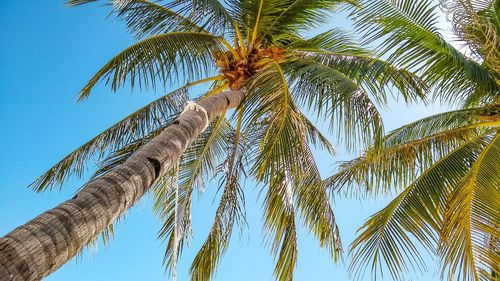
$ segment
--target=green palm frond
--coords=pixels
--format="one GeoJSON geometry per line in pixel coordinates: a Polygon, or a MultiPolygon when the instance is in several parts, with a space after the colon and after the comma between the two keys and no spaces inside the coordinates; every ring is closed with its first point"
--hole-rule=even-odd
{"type": "Polygon", "coordinates": [[[235,19],[228,9],[228,8],[224,1],[214,0],[178,0],[173,3],[177,10],[184,14],[199,25],[210,32],[223,37],[227,32],[234,32],[234,25],[235,19]]]}
{"type": "Polygon", "coordinates": [[[172,169],[152,188],[154,200],[153,211],[162,222],[163,224],[158,233],[158,238],[167,243],[163,261],[166,270],[175,276],[177,262],[183,251],[184,246],[188,241],[192,232],[191,227],[191,217],[190,212],[192,196],[192,186],[180,186],[178,180],[178,169],[172,169]]]}
{"type": "Polygon", "coordinates": [[[421,119],[395,130],[387,135],[385,142],[387,146],[392,146],[405,143],[406,142],[418,140],[448,130],[455,129],[466,126],[488,127],[489,126],[495,127],[500,125],[499,120],[494,121],[500,113],[500,105],[491,105],[483,107],[450,111],[421,119]]]}
{"type": "Polygon", "coordinates": [[[369,144],[374,140],[381,139],[383,128],[382,120],[376,107],[367,94],[355,81],[336,69],[316,61],[307,59],[294,59],[284,63],[283,68],[287,75],[291,90],[298,103],[315,112],[330,122],[330,129],[336,130],[338,139],[343,138],[348,147],[352,148],[361,143],[369,144]]]}
{"type": "Polygon", "coordinates": [[[340,238],[340,234],[330,202],[329,198],[325,189],[315,160],[310,149],[304,140],[302,144],[294,150],[301,155],[301,161],[300,165],[303,172],[300,176],[298,176],[295,194],[295,206],[299,211],[301,219],[306,227],[316,238],[322,248],[326,248],[334,261],[338,260],[342,252],[342,244],[340,238]]]}
{"type": "Polygon", "coordinates": [[[461,280],[493,280],[490,270],[497,276],[500,272],[496,272],[500,263],[500,253],[485,245],[486,239],[500,239],[500,164],[500,130],[490,136],[488,144],[478,155],[470,169],[453,191],[447,203],[441,236],[440,253],[443,259],[443,277],[446,272],[449,278],[457,278],[461,280]]]}
{"type": "Polygon", "coordinates": [[[347,31],[339,28],[334,28],[307,39],[298,36],[285,47],[290,51],[317,52],[331,52],[339,55],[364,56],[372,55],[370,51],[360,47],[355,37],[347,31]]]}
{"type": "Polygon", "coordinates": [[[118,18],[122,19],[127,25],[131,33],[136,35],[136,37],[141,37],[155,35],[163,33],[176,32],[200,32],[209,33],[200,26],[194,21],[188,17],[183,16],[180,12],[175,10],[175,5],[171,3],[165,4],[156,1],[142,0],[130,0],[121,5],[114,7],[114,12],[118,18]]]}
{"type": "Polygon", "coordinates": [[[257,123],[260,128],[258,146],[252,161],[252,172],[259,181],[270,185],[265,201],[265,228],[272,246],[273,253],[278,256],[275,272],[278,280],[291,280],[296,260],[295,213],[298,212],[304,224],[318,240],[321,247],[325,247],[333,258],[337,259],[341,250],[340,238],[334,216],[325,191],[315,162],[307,142],[311,132],[319,132],[305,117],[296,105],[290,92],[285,74],[279,63],[271,61],[263,71],[256,75],[255,79],[249,89],[249,94],[247,104],[250,109],[247,118],[252,121],[247,124],[253,124],[257,123]],[[278,216],[272,208],[278,207],[283,213],[278,216]]]}
{"type": "Polygon", "coordinates": [[[79,95],[79,101],[87,98],[91,90],[98,81],[103,81],[110,85],[111,89],[115,91],[129,81],[131,86],[148,87],[155,89],[158,81],[164,86],[169,82],[182,80],[191,81],[200,79],[215,71],[213,56],[214,52],[224,52],[223,39],[207,34],[192,32],[173,32],[149,37],[127,48],[111,60],[92,77],[81,91],[79,95]]]}
{"type": "Polygon", "coordinates": [[[362,8],[352,12],[357,27],[368,35],[367,43],[380,42],[380,53],[389,55],[389,61],[408,69],[415,70],[428,83],[437,87],[439,97],[446,101],[455,102],[463,101],[467,96],[478,88],[483,88],[483,93],[487,94],[498,91],[498,86],[493,76],[477,62],[467,57],[442,38],[436,25],[437,21],[436,6],[431,0],[376,0],[374,1],[362,1],[362,8]]]}
{"type": "Polygon", "coordinates": [[[41,191],[52,188],[65,182],[70,176],[74,175],[81,177],[85,171],[89,160],[95,157],[99,160],[108,152],[117,150],[144,137],[154,131],[165,126],[171,118],[183,108],[188,98],[187,87],[182,87],[154,101],[126,117],[72,152],[52,167],[29,186],[34,190],[41,191]]]}
{"type": "Polygon", "coordinates": [[[305,131],[306,131],[307,142],[313,145],[317,148],[327,151],[330,155],[334,156],[338,154],[336,152],[334,147],[330,142],[328,139],[306,116],[302,114],[302,119],[305,131]]]}
{"type": "Polygon", "coordinates": [[[228,121],[224,116],[220,116],[217,121],[213,122],[213,128],[210,127],[196,140],[191,145],[182,156],[180,171],[180,179],[181,185],[191,186],[195,189],[203,191],[205,184],[204,179],[208,177],[224,159],[227,149],[230,145],[228,136],[231,134],[231,126],[228,121]]]}
{"type": "Polygon", "coordinates": [[[230,0],[235,11],[236,17],[241,21],[243,26],[249,29],[250,33],[258,36],[260,38],[254,38],[261,42],[265,41],[272,42],[275,40],[274,36],[281,37],[294,37],[298,35],[302,32],[310,30],[327,21],[332,12],[342,4],[346,3],[355,5],[358,1],[350,0],[319,0],[315,1],[299,0],[282,0],[250,1],[242,1],[230,0]]]}
{"type": "Polygon", "coordinates": [[[488,134],[469,140],[436,162],[403,191],[388,205],[369,219],[360,230],[360,234],[352,244],[353,258],[349,269],[357,278],[364,275],[366,268],[371,267],[373,279],[387,270],[394,279],[403,280],[405,275],[411,270],[425,270],[425,265],[416,243],[420,244],[431,253],[435,253],[444,210],[446,205],[446,201],[454,186],[458,186],[470,169],[472,163],[477,159],[477,155],[488,145],[488,134]]]}
{"type": "Polygon", "coordinates": [[[199,31],[208,32],[219,35],[223,35],[228,28],[232,26],[234,20],[226,7],[218,0],[187,0],[165,1],[159,0],[155,1],[149,0],[67,0],[68,5],[75,6],[99,1],[106,2],[112,5],[119,18],[124,19],[131,31],[140,37],[147,35],[178,31],[199,31]]]}
{"type": "Polygon", "coordinates": [[[269,182],[269,175],[274,166],[286,166],[286,163],[295,163],[292,159],[299,156],[290,154],[290,148],[292,148],[295,142],[293,136],[300,136],[301,119],[302,115],[295,104],[289,91],[285,75],[280,65],[276,61],[271,61],[267,65],[252,81],[247,94],[246,110],[247,114],[245,117],[248,124],[260,123],[264,128],[263,137],[260,141],[258,156],[253,164],[252,172],[259,181],[269,182]]]}
{"type": "Polygon", "coordinates": [[[465,142],[481,134],[481,130],[475,127],[460,127],[460,128],[449,130],[418,140],[408,142],[403,144],[381,149],[374,149],[366,151],[362,156],[349,161],[343,162],[339,165],[339,172],[325,180],[325,185],[330,189],[338,193],[342,191],[348,195],[356,197],[363,197],[367,195],[374,195],[391,193],[392,190],[396,190],[411,183],[420,174],[430,167],[433,163],[453,150],[465,142]],[[355,184],[364,188],[356,188],[346,187],[355,184]]]}
{"type": "Polygon", "coordinates": [[[300,57],[314,60],[340,71],[347,76],[361,85],[381,104],[386,104],[386,92],[394,87],[398,90],[398,94],[402,96],[406,102],[425,101],[425,94],[428,89],[427,84],[415,74],[403,68],[400,68],[388,62],[376,57],[368,50],[362,48],[354,42],[354,38],[346,32],[339,29],[332,29],[307,40],[299,40],[288,46],[288,50],[293,50],[294,55],[300,57]]]}

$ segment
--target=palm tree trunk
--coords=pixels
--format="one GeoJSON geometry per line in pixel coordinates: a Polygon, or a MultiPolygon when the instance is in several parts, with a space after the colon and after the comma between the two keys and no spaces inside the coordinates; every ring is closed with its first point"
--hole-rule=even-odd
{"type": "Polygon", "coordinates": [[[188,110],[183,113],[168,127],[159,135],[138,151],[124,163],[102,176],[90,182],[71,199],[50,210],[43,213],[34,219],[12,231],[0,239],[0,280],[39,280],[57,269],[74,256],[86,245],[118,217],[138,201],[159,177],[163,175],[176,163],[187,147],[203,130],[206,124],[227,109],[237,107],[241,102],[244,96],[244,91],[229,91],[219,93],[202,100],[197,104],[206,110],[207,115],[201,110],[188,110]]]}

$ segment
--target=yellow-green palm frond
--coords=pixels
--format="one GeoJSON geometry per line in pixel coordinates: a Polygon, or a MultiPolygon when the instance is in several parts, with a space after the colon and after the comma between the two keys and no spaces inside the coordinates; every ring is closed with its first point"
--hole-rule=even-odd
{"type": "Polygon", "coordinates": [[[172,32],[194,32],[209,33],[201,26],[191,17],[182,15],[182,11],[176,8],[175,3],[163,3],[155,1],[145,0],[129,0],[120,5],[115,5],[113,11],[117,17],[125,22],[130,32],[139,38],[147,36],[155,35],[172,32]]]}
{"type": "Polygon", "coordinates": [[[367,34],[367,43],[380,42],[379,47],[381,54],[387,54],[390,61],[407,69],[416,71],[429,84],[436,87],[438,97],[450,102],[463,102],[468,96],[479,88],[483,89],[476,92],[487,96],[498,92],[499,87],[491,73],[478,62],[466,56],[444,40],[437,25],[436,5],[430,0],[377,0],[373,1],[363,1],[360,9],[355,10],[352,14],[358,28],[367,34]]]}
{"type": "MultiPolygon", "coordinates": [[[[311,137],[311,133],[318,134],[319,130],[306,118],[295,103],[293,95],[289,90],[285,71],[278,62],[270,61],[266,68],[256,75],[248,89],[249,96],[246,104],[248,113],[246,125],[252,127],[252,136],[257,139],[255,143],[256,151],[252,152],[252,173],[259,182],[270,186],[265,201],[265,228],[274,254],[278,255],[275,271],[278,280],[291,280],[296,260],[295,214],[297,213],[308,230],[318,239],[320,246],[326,248],[334,259],[338,258],[342,249],[338,230],[327,194],[322,184],[318,169],[308,145],[308,141],[311,137]]],[[[332,146],[328,143],[324,143],[328,147],[332,146]]]]}
{"type": "Polygon", "coordinates": [[[343,250],[338,225],[337,227],[335,216],[328,196],[324,186],[315,160],[310,149],[304,139],[298,148],[296,148],[296,152],[301,154],[301,160],[299,164],[304,172],[295,179],[296,183],[297,181],[295,195],[295,205],[300,215],[301,220],[309,231],[314,235],[322,248],[326,248],[332,259],[336,261],[340,258],[343,250]]]}
{"type": "Polygon", "coordinates": [[[498,127],[500,123],[488,120],[490,116],[495,116],[498,112],[498,106],[489,106],[490,107],[458,110],[434,115],[396,129],[385,136],[381,147],[371,147],[360,157],[341,163],[339,172],[326,180],[326,185],[330,188],[337,191],[344,189],[347,194],[358,196],[362,195],[384,193],[410,184],[416,177],[427,169],[436,161],[446,155],[457,147],[475,137],[484,133],[486,129],[498,127]],[[367,189],[345,188],[355,183],[367,189]]]}
{"type": "Polygon", "coordinates": [[[315,126],[306,116],[302,114],[302,119],[304,127],[306,134],[307,142],[319,149],[323,150],[327,152],[333,156],[338,155],[334,147],[325,135],[317,128],[315,126]]]}
{"type": "Polygon", "coordinates": [[[486,280],[492,274],[497,274],[498,254],[485,241],[498,238],[498,200],[499,196],[498,161],[498,105],[493,105],[480,108],[464,109],[431,116],[402,127],[388,134],[380,147],[369,148],[363,156],[342,164],[338,173],[326,180],[325,185],[336,190],[345,189],[348,194],[363,195],[385,192],[407,186],[389,205],[369,219],[361,229],[361,233],[352,245],[353,257],[350,269],[353,274],[359,277],[371,266],[373,277],[388,271],[393,279],[400,279],[412,269],[423,270],[425,266],[419,252],[419,244],[442,259],[443,276],[452,280],[486,280]]]}
{"type": "Polygon", "coordinates": [[[223,35],[229,26],[230,29],[234,20],[223,4],[217,0],[183,0],[169,1],[161,0],[157,1],[147,0],[68,0],[66,4],[74,6],[95,2],[106,2],[113,6],[113,11],[116,12],[117,16],[125,21],[133,33],[140,36],[148,34],[156,34],[177,31],[198,31],[208,32],[219,35],[223,35]]]}
{"type": "Polygon", "coordinates": [[[152,187],[153,198],[154,198],[153,210],[155,214],[161,221],[162,225],[158,233],[158,238],[166,243],[165,252],[163,262],[165,266],[165,270],[175,275],[177,262],[183,251],[184,247],[190,238],[192,233],[191,224],[191,215],[190,211],[192,196],[192,187],[188,186],[180,186],[178,179],[179,167],[175,167],[170,171],[152,187]]]}
{"type": "Polygon", "coordinates": [[[498,266],[500,262],[500,253],[494,248],[488,247],[488,239],[498,240],[500,236],[500,164],[500,130],[495,132],[489,135],[488,145],[480,152],[468,172],[454,189],[447,202],[442,229],[440,233],[441,239],[439,253],[443,260],[443,277],[447,274],[447,278],[456,278],[460,280],[494,280],[492,275],[498,276],[498,266]]]}
{"type": "Polygon", "coordinates": [[[278,62],[270,61],[264,69],[254,77],[251,81],[246,99],[245,120],[247,127],[257,124],[263,128],[262,136],[258,150],[258,155],[253,163],[252,172],[259,181],[269,182],[269,176],[271,171],[279,166],[285,167],[287,163],[294,163],[293,158],[298,156],[291,153],[290,148],[293,148],[295,140],[294,136],[299,136],[302,128],[301,114],[292,97],[287,84],[285,74],[278,62]]]}
{"type": "Polygon", "coordinates": [[[404,280],[404,276],[414,270],[423,271],[425,267],[418,245],[422,245],[429,253],[438,253],[437,246],[445,212],[447,200],[455,187],[461,183],[480,153],[488,146],[490,134],[483,134],[464,143],[434,163],[406,188],[388,205],[369,219],[360,230],[361,232],[351,246],[353,254],[350,270],[354,276],[359,277],[363,276],[367,268],[371,268],[373,278],[382,275],[388,271],[393,279],[404,280]]]}
{"type": "Polygon", "coordinates": [[[376,57],[371,51],[360,47],[348,33],[339,29],[333,29],[306,40],[298,40],[287,47],[287,49],[292,50],[295,56],[314,60],[340,71],[347,76],[361,85],[376,99],[379,104],[385,105],[387,93],[394,87],[398,90],[396,98],[401,95],[406,102],[425,101],[426,97],[425,95],[428,90],[428,85],[415,74],[403,68],[398,67],[387,61],[376,57]]]}
{"type": "Polygon", "coordinates": [[[171,269],[176,262],[177,258],[174,254],[180,255],[184,243],[190,230],[192,193],[196,190],[201,191],[204,189],[206,178],[216,171],[217,165],[222,162],[226,154],[226,150],[229,144],[229,136],[231,133],[231,127],[227,120],[222,116],[212,123],[205,131],[186,151],[181,158],[178,170],[178,185],[177,200],[178,204],[173,204],[176,194],[168,189],[158,194],[168,194],[169,201],[158,201],[163,197],[158,197],[157,202],[154,207],[156,213],[160,214],[160,217],[164,223],[157,236],[161,239],[168,241],[164,259],[166,267],[171,269]],[[185,232],[177,233],[174,232],[175,222],[180,224],[180,228],[185,232]],[[177,222],[174,218],[177,213],[178,218],[177,222]]]}

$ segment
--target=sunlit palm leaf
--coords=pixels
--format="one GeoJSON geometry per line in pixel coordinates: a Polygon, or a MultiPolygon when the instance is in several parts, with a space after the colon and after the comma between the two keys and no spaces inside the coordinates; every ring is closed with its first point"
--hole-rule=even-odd
{"type": "Polygon", "coordinates": [[[212,0],[178,0],[173,3],[178,11],[184,14],[203,28],[217,35],[223,36],[228,32],[233,32],[233,24],[235,20],[229,11],[227,5],[223,4],[226,1],[212,0]]]}
{"type": "Polygon", "coordinates": [[[302,32],[310,30],[325,22],[329,17],[332,11],[339,7],[340,4],[347,3],[354,4],[358,1],[344,0],[318,0],[314,1],[300,0],[281,0],[249,1],[238,1],[232,0],[235,11],[243,26],[250,29],[251,33],[258,34],[260,38],[255,38],[261,41],[266,41],[271,42],[275,40],[274,35],[283,38],[284,36],[291,37],[298,35],[302,32]]]}
{"type": "Polygon", "coordinates": [[[303,172],[300,176],[298,176],[295,194],[295,204],[300,213],[300,217],[306,227],[317,239],[321,247],[327,249],[332,259],[336,261],[340,258],[342,251],[342,245],[339,231],[331,205],[329,198],[325,189],[317,166],[311,151],[303,139],[303,143],[295,149],[296,153],[300,153],[301,157],[300,165],[303,172]]]}
{"type": "Polygon", "coordinates": [[[497,106],[489,106],[491,107],[458,110],[435,115],[404,126],[389,133],[384,139],[382,148],[376,147],[370,148],[360,157],[353,160],[341,163],[339,172],[326,180],[326,185],[337,191],[344,189],[347,194],[358,196],[369,194],[375,194],[396,189],[409,184],[436,161],[450,152],[460,145],[481,134],[488,128],[500,126],[500,124],[486,120],[488,116],[497,114],[497,106]],[[366,189],[344,188],[353,183],[366,187],[366,189]]]}
{"type": "Polygon", "coordinates": [[[264,228],[267,233],[267,237],[273,253],[277,259],[274,272],[277,280],[282,281],[289,281],[293,280],[293,273],[297,259],[297,244],[295,215],[293,201],[293,187],[291,182],[284,173],[273,175],[269,187],[269,189],[264,200],[264,228]]]}
{"type": "Polygon", "coordinates": [[[263,130],[259,139],[259,147],[253,162],[253,172],[259,181],[269,185],[269,190],[265,200],[266,220],[266,228],[273,251],[278,257],[275,273],[279,280],[290,280],[296,260],[295,237],[295,208],[299,214],[305,225],[318,240],[321,247],[326,247],[334,259],[338,258],[341,246],[337,225],[319,174],[317,167],[307,143],[308,135],[317,130],[298,109],[288,88],[287,80],[284,71],[277,62],[269,62],[266,68],[252,81],[256,86],[250,86],[248,105],[252,106],[254,101],[258,104],[249,115],[250,125],[258,121],[263,130]],[[285,214],[278,216],[272,208],[276,207],[288,210],[285,214]],[[293,243],[290,246],[284,243],[293,243]],[[284,197],[279,200],[278,196],[284,197]]]}
{"type": "Polygon", "coordinates": [[[419,243],[432,253],[436,251],[437,236],[441,226],[442,218],[447,198],[455,186],[459,185],[463,178],[469,171],[472,163],[477,159],[477,155],[488,145],[488,135],[482,135],[464,143],[444,157],[437,161],[400,194],[386,207],[369,219],[361,229],[361,233],[352,245],[354,252],[350,270],[357,277],[363,276],[366,268],[371,267],[373,277],[383,273],[387,270],[394,279],[403,280],[405,275],[411,270],[424,270],[425,266],[419,249],[415,243],[419,243]]]}
{"type": "Polygon", "coordinates": [[[485,245],[487,240],[500,238],[500,164],[500,132],[491,135],[488,144],[478,156],[471,168],[463,178],[460,184],[457,184],[447,203],[443,228],[441,232],[440,254],[443,258],[443,274],[447,273],[449,278],[456,278],[460,280],[494,280],[490,273],[498,275],[500,272],[496,272],[500,263],[500,253],[494,249],[485,245]]]}
{"type": "Polygon", "coordinates": [[[500,105],[490,105],[484,107],[451,111],[424,118],[397,129],[387,135],[385,142],[387,146],[392,146],[421,139],[448,130],[457,129],[461,127],[470,126],[484,127],[491,126],[499,126],[500,122],[494,120],[500,113],[500,105]]]}
{"type": "Polygon", "coordinates": [[[169,194],[167,201],[161,202],[155,205],[155,209],[159,212],[164,223],[159,233],[159,238],[168,241],[164,261],[167,268],[171,268],[177,258],[173,254],[174,252],[181,253],[191,228],[191,206],[192,194],[196,189],[201,190],[204,188],[204,178],[209,176],[213,172],[218,163],[220,163],[225,155],[225,150],[229,144],[228,139],[231,132],[229,125],[224,117],[219,117],[187,150],[181,159],[179,169],[179,187],[177,200],[179,208],[177,212],[181,222],[181,228],[183,232],[179,233],[178,242],[174,244],[174,226],[175,204],[173,204],[175,197],[172,192],[168,193],[166,189],[161,193],[169,194]],[[180,248],[174,251],[175,244],[180,248]]]}

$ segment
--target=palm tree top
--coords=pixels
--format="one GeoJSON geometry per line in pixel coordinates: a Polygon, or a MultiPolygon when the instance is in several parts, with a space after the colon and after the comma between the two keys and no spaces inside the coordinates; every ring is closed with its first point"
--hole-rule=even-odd
{"type": "MultiPolygon", "coordinates": [[[[85,100],[98,82],[104,82],[114,91],[127,84],[136,89],[157,89],[181,82],[184,86],[156,100],[120,121],[71,153],[35,181],[31,187],[38,191],[50,189],[66,181],[71,175],[82,176],[90,159],[98,158],[98,169],[94,177],[98,177],[122,163],[171,124],[188,98],[188,89],[195,85],[209,83],[208,92],[195,98],[200,101],[227,89],[239,89],[245,92],[244,100],[233,114],[223,112],[187,150],[177,165],[154,186],[155,211],[164,223],[158,236],[168,242],[165,257],[166,266],[175,272],[176,261],[190,236],[192,191],[204,189],[206,178],[216,175],[221,178],[222,195],[210,234],[194,260],[191,269],[191,280],[207,280],[212,277],[223,253],[227,249],[234,224],[244,224],[244,191],[241,179],[248,176],[256,180],[264,190],[264,230],[276,260],[275,275],[278,280],[292,280],[297,254],[296,226],[301,222],[330,254],[337,261],[342,250],[338,227],[312,152],[312,145],[334,154],[333,146],[307,116],[311,113],[330,124],[331,131],[350,147],[376,142],[382,137],[383,125],[377,108],[386,104],[389,95],[395,88],[407,103],[424,99],[428,84],[410,71],[377,57],[370,51],[356,44],[353,36],[335,28],[311,37],[302,35],[325,22],[340,5],[357,5],[355,0],[226,0],[184,0],[172,1],[114,0],[105,2],[111,5],[113,14],[125,22],[138,41],[115,56],[100,69],[81,90],[78,100],[85,100]]],[[[70,0],[67,4],[76,5],[99,1],[85,0],[70,0]]]]}

